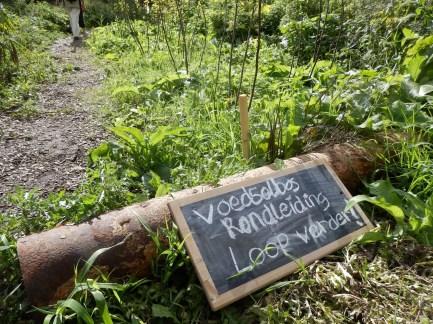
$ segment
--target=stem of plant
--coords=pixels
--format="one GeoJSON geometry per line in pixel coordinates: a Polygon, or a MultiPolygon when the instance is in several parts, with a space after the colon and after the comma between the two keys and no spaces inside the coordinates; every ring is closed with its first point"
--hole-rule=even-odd
{"type": "Polygon", "coordinates": [[[259,66],[259,59],[261,40],[261,18],[262,0],[258,0],[258,29],[257,48],[256,52],[255,71],[254,78],[251,93],[248,109],[248,112],[251,108],[255,92],[256,83],[258,74],[259,66]]]}

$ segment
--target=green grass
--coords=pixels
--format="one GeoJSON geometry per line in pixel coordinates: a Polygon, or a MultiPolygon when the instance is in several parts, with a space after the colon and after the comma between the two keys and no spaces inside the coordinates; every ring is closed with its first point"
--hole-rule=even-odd
{"type": "MultiPolygon", "coordinates": [[[[330,22],[316,61],[310,60],[314,42],[304,47],[299,43],[317,39],[318,4],[309,1],[289,5],[277,0],[265,13],[268,23],[279,17],[271,7],[284,8],[279,33],[263,37],[255,98],[250,113],[252,157],[247,161],[242,158],[236,93],[250,93],[254,74],[256,39],[251,39],[249,44],[239,39],[232,53],[232,88],[229,87],[230,44],[219,39],[218,35],[230,40],[233,24],[228,24],[228,30],[215,30],[217,21],[207,23],[207,32],[198,32],[204,23],[200,10],[188,7],[187,34],[189,72],[186,71],[176,9],[166,7],[165,36],[157,12],[143,20],[125,20],[94,29],[87,45],[107,72],[102,97],[109,98],[103,113],[114,138],[89,152],[88,181],[73,193],[54,193],[44,198],[33,192],[18,191],[7,200],[17,209],[0,215],[2,242],[0,249],[1,299],[0,315],[12,322],[24,317],[31,308],[25,303],[14,243],[19,236],[51,228],[65,222],[80,223],[111,209],[203,183],[215,184],[221,178],[279,159],[289,158],[321,143],[350,140],[363,141],[374,139],[383,145],[383,163],[367,181],[356,200],[369,202],[362,205],[377,227],[358,241],[333,254],[302,269],[281,281],[218,312],[211,312],[175,226],[161,229],[159,233],[149,233],[158,249],[152,276],[143,281],[131,277],[125,282],[113,282],[105,272],[91,279],[77,271],[76,290],[69,298],[47,309],[50,319],[91,322],[174,323],[208,322],[212,323],[351,322],[430,322],[433,318],[431,286],[433,211],[432,87],[430,55],[433,49],[429,19],[433,6],[427,1],[418,6],[399,0],[392,9],[377,1],[370,1],[368,5],[377,8],[369,18],[356,2],[350,1],[344,9],[344,28],[333,31],[335,21],[330,22]],[[244,55],[247,48],[243,84],[239,87],[244,55]],[[297,19],[300,31],[286,27],[297,19]],[[342,44],[329,44],[340,32],[342,44]],[[291,43],[285,43],[283,38],[298,33],[291,43]]],[[[29,60],[38,58],[39,62],[26,79],[18,75],[13,83],[15,87],[24,87],[24,80],[31,80],[27,90],[31,94],[39,81],[46,79],[45,52],[38,48],[28,52],[29,60]]],[[[224,17],[224,1],[213,1],[203,9],[213,17],[224,17]]],[[[12,91],[12,86],[2,92],[7,101],[23,106],[22,91],[12,91]]],[[[342,19],[341,5],[331,2],[332,19],[342,19]]],[[[230,7],[229,21],[234,8],[230,7]]]]}
{"type": "MultiPolygon", "coordinates": [[[[12,39],[17,52],[17,61],[13,63],[7,55],[0,60],[0,70],[3,74],[0,78],[0,112],[7,113],[23,118],[32,116],[38,112],[35,103],[37,99],[36,93],[43,82],[52,82],[56,79],[54,64],[49,52],[49,47],[52,42],[64,34],[67,29],[68,19],[62,9],[51,6],[45,3],[33,3],[29,5],[23,4],[21,0],[14,3],[6,4],[4,11],[8,20],[13,22],[12,27],[0,35],[0,42],[5,39],[12,39]]],[[[0,19],[0,27],[2,23],[0,19]]]]}

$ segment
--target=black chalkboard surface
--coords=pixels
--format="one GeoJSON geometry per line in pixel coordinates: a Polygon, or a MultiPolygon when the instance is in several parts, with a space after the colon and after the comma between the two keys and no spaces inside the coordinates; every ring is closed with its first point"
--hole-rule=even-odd
{"type": "Polygon", "coordinates": [[[314,161],[295,168],[279,171],[274,173],[171,202],[169,206],[178,225],[212,308],[216,310],[296,270],[300,263],[307,264],[342,247],[373,226],[358,206],[344,212],[350,194],[327,163],[314,161]]]}

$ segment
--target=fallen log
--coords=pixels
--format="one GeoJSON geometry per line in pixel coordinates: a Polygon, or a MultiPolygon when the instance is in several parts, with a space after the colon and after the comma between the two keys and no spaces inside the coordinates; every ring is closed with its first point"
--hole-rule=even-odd
{"type": "MultiPolygon", "coordinates": [[[[147,224],[153,230],[170,223],[171,217],[167,204],[170,200],[187,196],[212,189],[211,185],[203,185],[137,204],[104,214],[86,223],[71,226],[66,225],[37,234],[24,237],[18,240],[17,245],[18,254],[25,287],[29,300],[33,305],[40,306],[52,304],[58,300],[66,297],[73,287],[74,277],[74,268],[80,260],[87,260],[92,253],[101,248],[111,246],[122,241],[128,236],[124,243],[109,250],[98,258],[98,268],[111,273],[113,277],[121,277],[127,275],[142,277],[150,274],[151,262],[156,253],[154,244],[141,223],[147,224]]],[[[289,167],[313,160],[323,159],[330,163],[344,184],[352,191],[360,184],[361,180],[370,174],[375,168],[378,161],[375,149],[371,148],[367,149],[346,143],[333,145],[324,149],[318,153],[312,153],[289,159],[284,161],[284,167],[289,167]]],[[[219,182],[218,187],[238,182],[250,178],[271,173],[277,168],[273,165],[268,165],[237,175],[223,179],[219,182]]]]}

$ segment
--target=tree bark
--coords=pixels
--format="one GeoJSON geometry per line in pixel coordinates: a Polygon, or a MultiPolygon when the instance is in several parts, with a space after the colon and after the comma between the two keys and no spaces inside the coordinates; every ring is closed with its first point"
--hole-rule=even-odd
{"type": "MultiPolygon", "coordinates": [[[[154,230],[171,223],[171,216],[167,204],[171,200],[192,195],[212,189],[212,186],[204,185],[175,193],[171,195],[153,199],[102,215],[86,223],[70,226],[66,225],[37,234],[24,237],[18,240],[17,247],[24,283],[29,300],[33,305],[40,306],[51,304],[68,295],[74,285],[74,268],[80,260],[87,260],[92,253],[101,248],[111,246],[123,240],[129,234],[124,243],[106,252],[99,257],[97,263],[99,268],[107,272],[111,272],[113,277],[121,277],[129,275],[141,277],[150,275],[151,262],[156,253],[154,245],[141,223],[145,223],[154,230]]],[[[317,153],[312,153],[289,159],[284,161],[285,168],[301,164],[308,161],[322,159],[327,161],[333,168],[344,184],[352,191],[360,184],[362,179],[371,174],[375,170],[378,160],[377,150],[371,148],[367,149],[351,144],[338,144],[325,148],[317,153]]],[[[276,169],[274,165],[269,165],[221,180],[217,186],[223,186],[235,183],[254,177],[271,173],[276,169]]]]}

